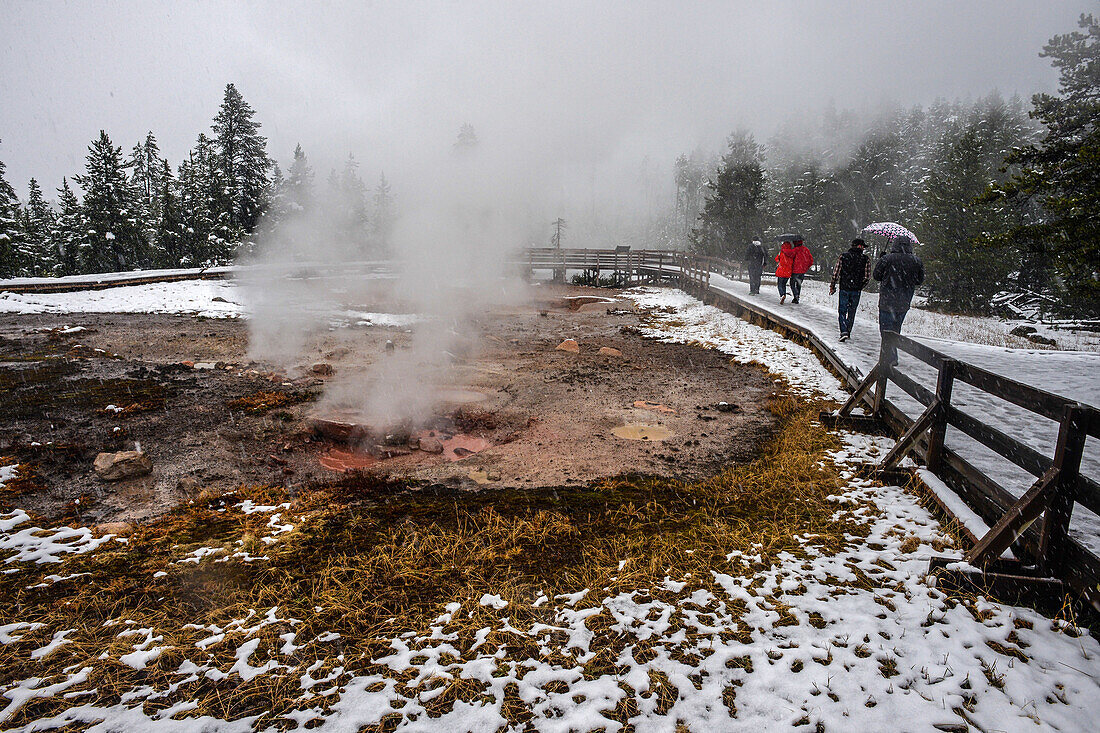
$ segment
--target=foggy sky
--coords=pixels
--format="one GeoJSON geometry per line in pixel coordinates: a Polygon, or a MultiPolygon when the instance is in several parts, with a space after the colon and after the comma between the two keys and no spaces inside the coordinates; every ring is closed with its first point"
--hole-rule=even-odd
{"type": "Polygon", "coordinates": [[[885,101],[912,104],[982,95],[995,88],[1006,96],[1054,89],[1057,75],[1038,53],[1052,34],[1074,31],[1079,13],[1095,9],[1092,2],[1061,0],[994,2],[626,2],[158,3],[0,2],[0,159],[22,199],[30,176],[38,178],[49,198],[64,176],[82,172],[87,145],[102,127],[126,152],[151,129],[174,167],[211,122],[227,82],[234,82],[255,109],[273,156],[284,166],[300,141],[321,179],[351,151],[370,185],[381,168],[394,180],[428,172],[424,149],[447,150],[464,121],[515,158],[518,171],[553,164],[577,175],[635,164],[646,156],[663,164],[698,146],[719,149],[730,130],[746,125],[763,140],[792,115],[815,115],[830,100],[840,109],[873,109],[885,101]]]}

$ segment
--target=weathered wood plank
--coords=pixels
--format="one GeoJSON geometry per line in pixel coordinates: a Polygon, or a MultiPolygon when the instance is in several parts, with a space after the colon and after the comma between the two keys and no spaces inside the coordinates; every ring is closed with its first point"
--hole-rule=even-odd
{"type": "Polygon", "coordinates": [[[1076,402],[1034,387],[1009,379],[968,363],[960,362],[956,370],[956,378],[993,395],[1055,421],[1061,420],[1065,407],[1076,402]]]}

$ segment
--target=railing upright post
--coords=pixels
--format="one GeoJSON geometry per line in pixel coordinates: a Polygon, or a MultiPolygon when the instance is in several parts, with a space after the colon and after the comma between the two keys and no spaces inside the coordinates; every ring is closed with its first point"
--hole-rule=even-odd
{"type": "Polygon", "coordinates": [[[929,444],[925,462],[928,469],[934,473],[938,472],[941,467],[944,442],[948,423],[956,362],[952,359],[946,359],[940,362],[937,382],[936,395],[940,408],[935,418],[929,434],[929,444]]]}
{"type": "Polygon", "coordinates": [[[874,417],[881,418],[885,400],[885,394],[890,373],[892,369],[891,358],[888,354],[893,353],[890,348],[892,346],[896,349],[894,341],[895,333],[888,331],[883,331],[878,366],[878,375],[875,392],[872,413],[874,417]]]}
{"type": "Polygon", "coordinates": [[[1062,569],[1068,528],[1076,496],[1082,456],[1087,433],[1085,427],[1088,409],[1080,405],[1066,405],[1059,432],[1053,467],[1057,472],[1055,492],[1045,510],[1039,548],[1039,559],[1041,566],[1048,574],[1059,575],[1062,569]]]}

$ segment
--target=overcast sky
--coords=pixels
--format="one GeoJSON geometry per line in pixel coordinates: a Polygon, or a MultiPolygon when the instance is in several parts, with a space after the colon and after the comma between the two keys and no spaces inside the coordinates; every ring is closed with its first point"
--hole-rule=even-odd
{"type": "Polygon", "coordinates": [[[513,155],[578,170],[621,164],[648,156],[663,164],[699,145],[716,148],[734,127],[749,126],[762,140],[791,115],[814,114],[831,99],[838,108],[872,108],[886,99],[911,104],[981,95],[995,88],[1007,96],[1055,88],[1056,74],[1038,52],[1051,35],[1075,30],[1077,16],[1096,7],[1085,0],[906,2],[490,2],[172,2],[32,2],[0,0],[0,157],[22,198],[31,175],[51,194],[63,176],[81,172],[87,145],[102,127],[126,152],[151,129],[174,167],[214,116],[227,81],[235,83],[256,111],[272,155],[284,164],[299,141],[324,175],[331,163],[354,151],[369,181],[382,167],[394,178],[416,167],[422,150],[448,149],[463,121],[473,124],[482,140],[507,140],[513,155]]]}

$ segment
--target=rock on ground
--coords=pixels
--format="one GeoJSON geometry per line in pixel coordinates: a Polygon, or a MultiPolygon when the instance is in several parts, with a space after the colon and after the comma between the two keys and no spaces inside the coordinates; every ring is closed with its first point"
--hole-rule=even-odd
{"type": "Polygon", "coordinates": [[[93,467],[98,478],[105,481],[116,481],[134,477],[146,475],[152,472],[152,462],[142,451],[123,451],[115,453],[100,453],[96,456],[93,467]]]}

